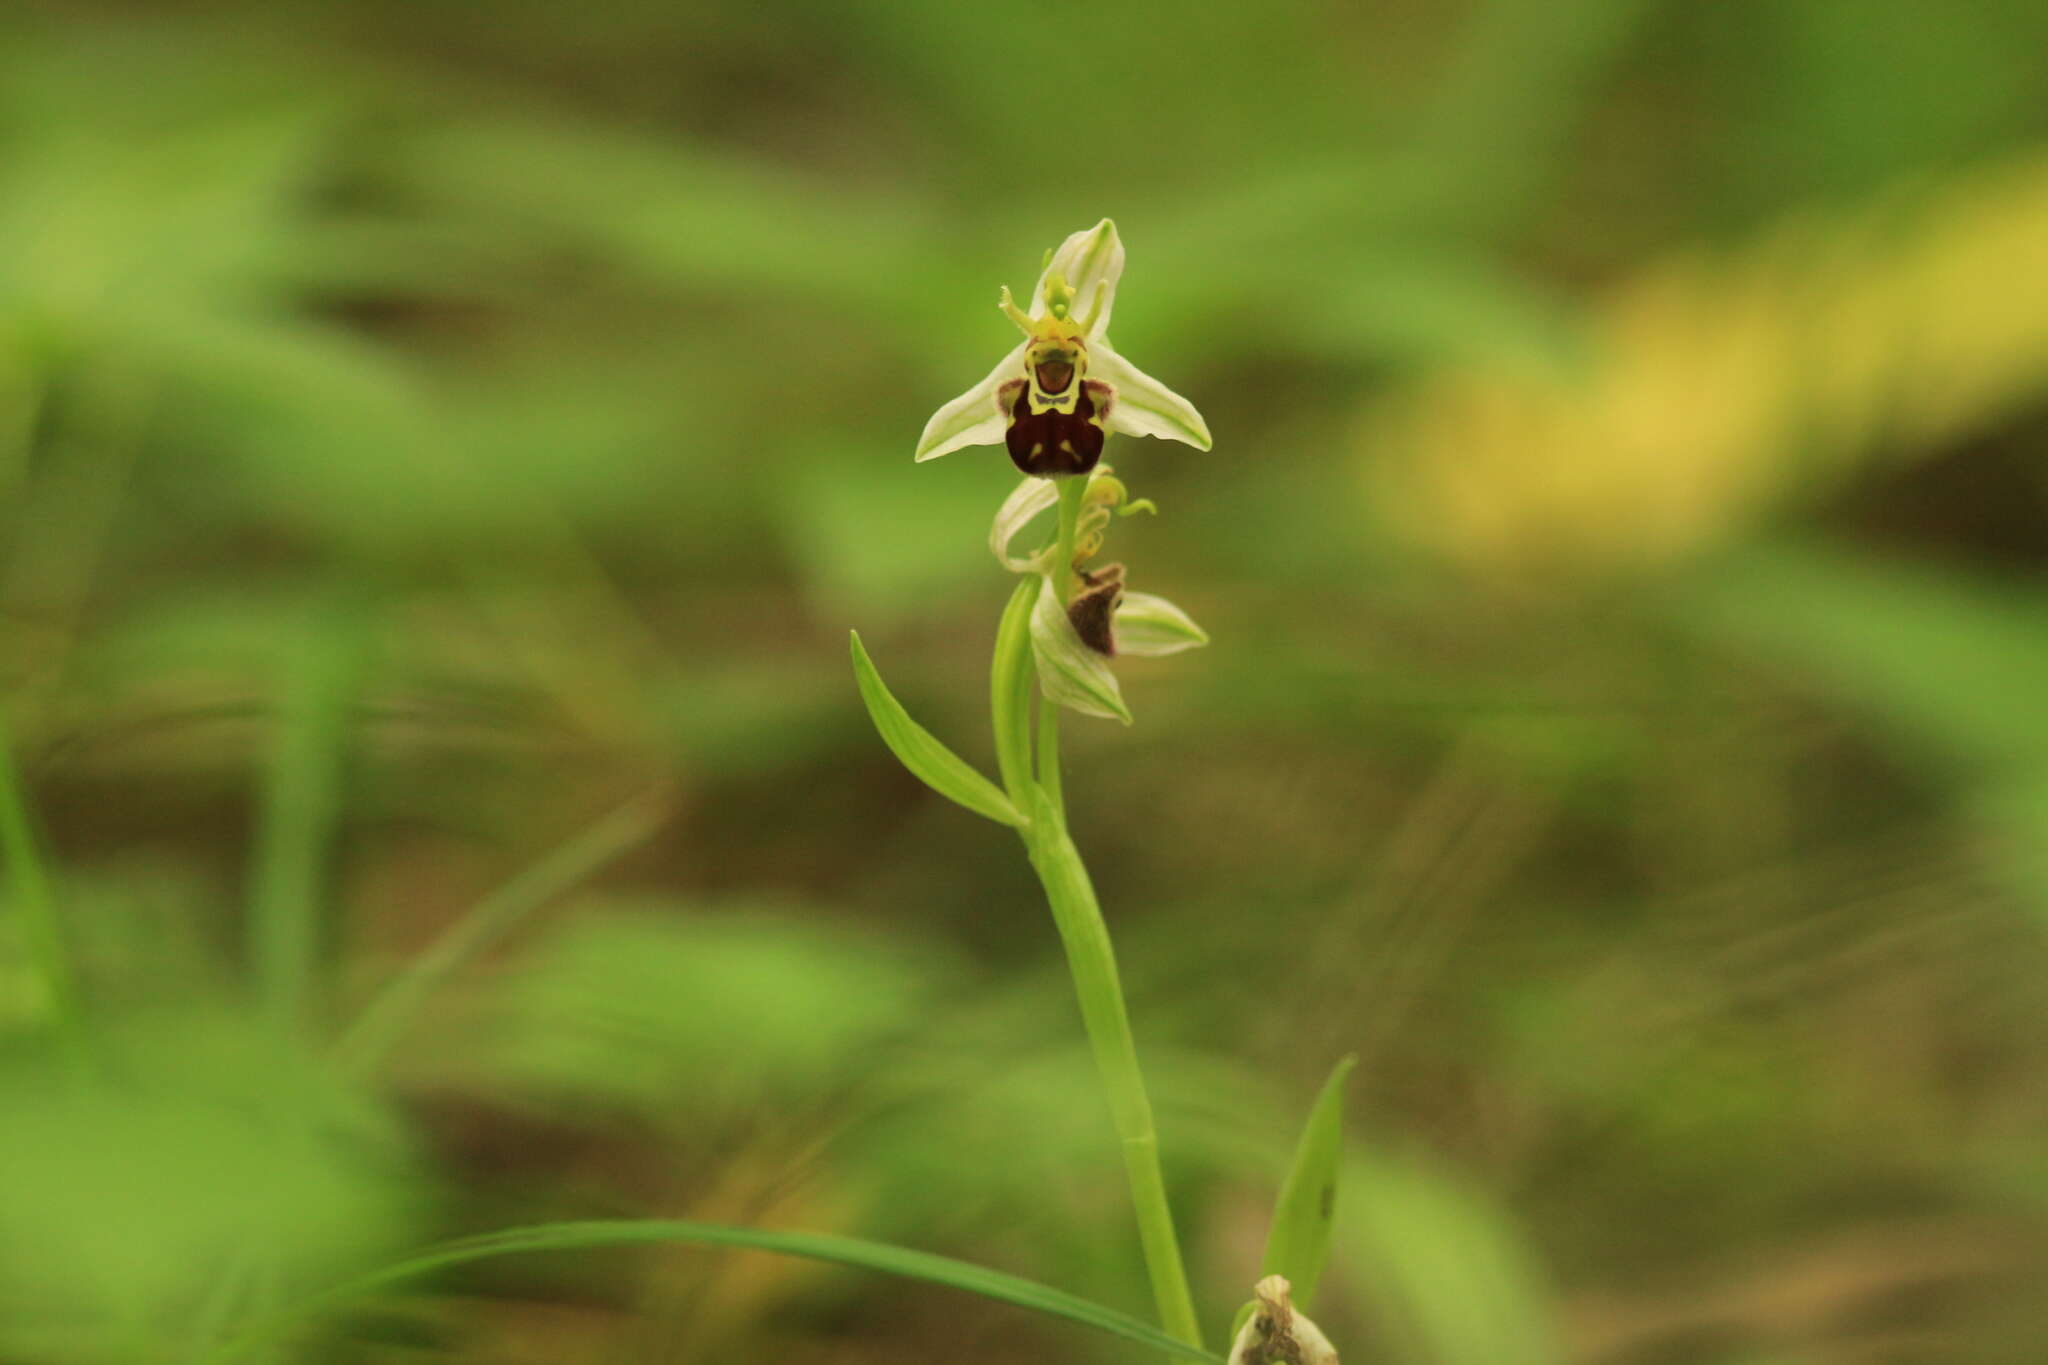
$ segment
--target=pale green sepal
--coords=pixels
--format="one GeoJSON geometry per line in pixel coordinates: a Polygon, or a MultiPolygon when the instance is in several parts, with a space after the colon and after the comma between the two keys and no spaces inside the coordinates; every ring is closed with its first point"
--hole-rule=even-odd
{"type": "Polygon", "coordinates": [[[1311,1303],[1327,1255],[1334,1219],[1342,1136],[1343,1084],[1358,1060],[1354,1054],[1341,1059],[1332,1070],[1310,1114],[1276,1203],[1261,1272],[1262,1277],[1278,1275],[1289,1283],[1296,1306],[1304,1308],[1311,1303]]]}
{"type": "Polygon", "coordinates": [[[1091,343],[1108,329],[1116,288],[1125,264],[1125,251],[1113,220],[1105,218],[1092,228],[1069,235],[1046,262],[1035,287],[1028,310],[1033,317],[1042,316],[1047,305],[1047,282],[1054,273],[1060,274],[1074,295],[1077,317],[1088,318],[1091,343]]]}
{"type": "Polygon", "coordinates": [[[1187,613],[1165,598],[1146,593],[1125,592],[1113,618],[1113,634],[1118,653],[1139,656],[1164,656],[1209,644],[1209,636],[1187,613]]]}
{"type": "Polygon", "coordinates": [[[1031,619],[1032,640],[1042,693],[1057,704],[1088,715],[1132,723],[1132,717],[1121,696],[1120,689],[1107,657],[1089,648],[1074,630],[1049,578],[1043,582],[1031,619]]]}
{"type": "Polygon", "coordinates": [[[1009,379],[1023,379],[1025,346],[1020,343],[977,385],[944,405],[930,418],[916,446],[915,461],[922,462],[970,445],[1001,444],[1007,421],[1001,409],[998,388],[1009,379]]]}
{"type": "Polygon", "coordinates": [[[1058,502],[1058,485],[1053,479],[1026,477],[1000,507],[992,524],[989,542],[990,549],[1005,568],[1017,573],[1045,573],[1049,570],[1050,547],[1045,547],[1035,554],[1020,557],[1011,555],[1008,548],[1033,520],[1058,502]]]}
{"type": "Polygon", "coordinates": [[[1025,819],[1002,791],[912,719],[887,689],[866,652],[856,630],[851,636],[851,655],[861,696],[885,744],[907,769],[934,790],[961,805],[992,820],[1021,828],[1025,819]]]}
{"type": "Polygon", "coordinates": [[[1109,383],[1115,396],[1105,425],[1109,431],[1180,441],[1205,451],[1212,447],[1212,438],[1205,420],[1189,401],[1129,363],[1103,339],[1091,340],[1089,354],[1089,378],[1109,383]]]}

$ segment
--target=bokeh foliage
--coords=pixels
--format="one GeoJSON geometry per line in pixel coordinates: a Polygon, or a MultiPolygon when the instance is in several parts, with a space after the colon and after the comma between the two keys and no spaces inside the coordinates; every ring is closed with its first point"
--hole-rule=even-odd
{"type": "MultiPolygon", "coordinates": [[[[1119,526],[1116,553],[1204,620],[1212,649],[1123,671],[1138,727],[1072,727],[1068,800],[1116,930],[1204,1306],[1220,1329],[1256,1273],[1270,1201],[1315,1088],[1336,1056],[1359,1053],[1335,1250],[1316,1313],[1352,1357],[1432,1365],[2010,1361],[2048,1335],[2048,721],[2048,10],[2022,0],[1594,0],[995,7],[639,0],[582,7],[65,2],[0,14],[0,634],[13,743],[82,990],[92,1059],[66,1062],[17,877],[0,938],[0,1357],[40,1362],[178,1360],[257,1312],[435,1238],[550,1218],[684,1217],[858,1234],[967,1257],[1144,1311],[1111,1139],[1044,917],[1007,837],[905,778],[873,738],[846,671],[845,628],[859,625],[909,710],[975,760],[1001,579],[982,536],[1013,475],[992,450],[911,467],[917,427],[1008,343],[994,288],[1028,284],[1041,249],[1107,212],[1131,246],[1116,335],[1210,417],[1213,454],[1128,442],[1110,458],[1165,514],[1119,526]],[[350,1021],[479,902],[517,908],[367,1069],[334,1052],[350,1021]],[[536,863],[636,801],[647,830],[555,886],[536,863]]],[[[281,1360],[1040,1360],[1116,1350],[981,1306],[797,1262],[649,1248],[469,1267],[333,1318],[281,1360]]]]}

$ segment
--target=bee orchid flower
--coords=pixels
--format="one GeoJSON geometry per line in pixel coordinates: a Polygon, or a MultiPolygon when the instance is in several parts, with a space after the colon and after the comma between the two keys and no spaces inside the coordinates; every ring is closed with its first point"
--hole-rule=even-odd
{"type": "Polygon", "coordinates": [[[998,305],[1025,336],[979,384],[940,408],[927,423],[916,447],[916,461],[933,459],[966,446],[1003,443],[1020,471],[1042,477],[1085,475],[1097,465],[1108,432],[1176,440],[1207,451],[1212,443],[1207,424],[1192,404],[1124,359],[1110,344],[1107,333],[1126,254],[1113,222],[1106,218],[1092,228],[1070,236],[1049,256],[1026,309],[1019,308],[1005,286],[998,305]]]}
{"type": "Polygon", "coordinates": [[[1103,464],[1089,474],[1074,546],[1074,590],[1063,604],[1051,546],[1021,555],[1013,548],[1030,526],[1059,500],[1055,485],[1046,478],[1026,478],[1000,508],[991,527],[989,545],[997,560],[1014,573],[1040,575],[1040,591],[1030,619],[1031,636],[1042,688],[1054,702],[1089,715],[1132,722],[1110,662],[1116,656],[1164,656],[1205,645],[1209,637],[1185,611],[1161,596],[1124,590],[1124,566],[1115,562],[1090,570],[1083,566],[1101,550],[1112,519],[1157,510],[1148,499],[1133,500],[1109,466],[1103,464]]]}

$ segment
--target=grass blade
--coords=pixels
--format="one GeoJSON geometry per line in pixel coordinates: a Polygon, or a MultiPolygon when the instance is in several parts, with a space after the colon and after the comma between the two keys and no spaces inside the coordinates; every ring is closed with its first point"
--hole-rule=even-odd
{"type": "Polygon", "coordinates": [[[0,711],[0,858],[4,858],[6,887],[11,908],[21,921],[24,940],[49,1002],[51,1016],[64,1045],[79,1065],[89,1064],[91,1057],[74,969],[64,938],[55,896],[21,783],[14,753],[11,728],[0,711]]]}
{"type": "Polygon", "coordinates": [[[359,1077],[377,1068],[435,990],[500,939],[525,916],[561,896],[651,835],[668,813],[665,797],[645,794],[625,804],[534,863],[478,903],[431,946],[395,975],[357,1018],[337,1044],[336,1053],[344,1069],[359,1077]]]}
{"type": "Polygon", "coordinates": [[[1171,1338],[1136,1318],[1056,1289],[990,1269],[910,1249],[835,1235],[765,1230],[676,1220],[632,1220],[559,1223],[509,1230],[444,1243],[313,1296],[274,1314],[201,1358],[199,1365],[229,1365],[288,1332],[293,1326],[317,1314],[344,1306],[380,1289],[451,1267],[506,1255],[651,1244],[692,1244],[750,1249],[817,1260],[905,1277],[959,1290],[1093,1328],[1181,1358],[1220,1365],[1221,1357],[1171,1338]]]}
{"type": "Polygon", "coordinates": [[[1342,1154],[1343,1085],[1358,1059],[1350,1054],[1335,1064],[1312,1109],[1276,1203],[1260,1277],[1278,1274],[1290,1280],[1294,1305],[1304,1310],[1309,1309],[1328,1252],[1334,1220],[1339,1165],[1342,1154]]]}
{"type": "Polygon", "coordinates": [[[1023,825],[1023,817],[1006,794],[917,723],[890,694],[866,652],[857,631],[851,634],[851,655],[861,696],[884,742],[908,770],[940,794],[973,811],[999,823],[1015,827],[1023,825]]]}
{"type": "Polygon", "coordinates": [[[365,631],[358,609],[343,606],[310,623],[310,634],[288,662],[275,744],[262,785],[248,909],[250,958],[263,1004],[280,1030],[294,1035],[308,1028],[320,935],[321,901],[340,808],[349,711],[363,663],[365,631]]]}

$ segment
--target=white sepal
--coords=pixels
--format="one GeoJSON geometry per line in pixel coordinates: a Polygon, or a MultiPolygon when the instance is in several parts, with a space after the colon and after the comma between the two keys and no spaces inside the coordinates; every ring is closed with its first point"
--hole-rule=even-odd
{"type": "Polygon", "coordinates": [[[1005,568],[1018,573],[1034,572],[1045,573],[1050,569],[1050,546],[1041,548],[1036,554],[1020,556],[1010,554],[1010,545],[1039,516],[1058,502],[1058,485],[1051,479],[1027,476],[1000,507],[992,524],[989,541],[990,549],[1005,568]]]}
{"type": "Polygon", "coordinates": [[[1089,377],[1109,384],[1115,393],[1107,420],[1109,431],[1181,441],[1205,452],[1213,443],[1206,421],[1190,402],[1137,368],[1110,347],[1105,337],[1090,341],[1089,377]]]}
{"type": "Polygon", "coordinates": [[[1238,1334],[1228,1359],[1228,1365],[1322,1365],[1338,1365],[1339,1355],[1318,1326],[1292,1307],[1290,1296],[1291,1286],[1283,1276],[1267,1276],[1253,1288],[1257,1307],[1238,1334]]]}
{"type": "Polygon", "coordinates": [[[1123,699],[1108,657],[1089,648],[1076,633],[1049,577],[1044,580],[1029,623],[1042,693],[1055,703],[1088,715],[1132,723],[1132,717],[1123,699]]]}
{"type": "Polygon", "coordinates": [[[1000,361],[984,380],[938,409],[928,422],[916,446],[915,461],[931,460],[966,446],[1004,443],[1007,419],[1001,407],[998,390],[1005,381],[1024,378],[1025,345],[1020,343],[1000,361]]]}
{"type": "Polygon", "coordinates": [[[1087,318],[1096,304],[1098,286],[1101,290],[1099,309],[1094,315],[1089,337],[1091,341],[1107,331],[1116,288],[1125,264],[1125,251],[1114,222],[1106,217],[1092,228],[1069,235],[1051,255],[1035,286],[1028,310],[1033,317],[1043,316],[1046,305],[1046,286],[1049,275],[1058,272],[1074,294],[1075,318],[1087,318]]]}
{"type": "Polygon", "coordinates": [[[1209,636],[1186,612],[1165,598],[1146,593],[1125,592],[1111,622],[1118,655],[1164,656],[1209,644],[1209,636]]]}

